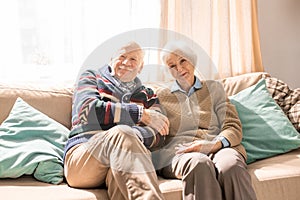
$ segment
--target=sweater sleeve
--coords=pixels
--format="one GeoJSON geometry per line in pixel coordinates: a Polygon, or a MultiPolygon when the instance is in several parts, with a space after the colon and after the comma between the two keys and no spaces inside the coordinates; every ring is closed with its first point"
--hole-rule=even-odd
{"type": "Polygon", "coordinates": [[[223,136],[229,142],[230,146],[236,146],[240,144],[242,140],[242,126],[237,112],[234,105],[230,103],[230,101],[227,96],[222,86],[219,82],[216,82],[215,89],[210,91],[213,91],[214,95],[214,106],[216,114],[217,117],[218,115],[218,120],[221,127],[221,131],[219,135],[219,136],[223,136]]]}
{"type": "Polygon", "coordinates": [[[133,126],[133,128],[137,130],[137,135],[142,142],[147,148],[151,150],[152,149],[163,146],[164,142],[164,138],[159,132],[155,130],[150,127],[146,126],[133,126]]]}
{"type": "MultiPolygon", "coordinates": [[[[150,127],[145,125],[142,123],[138,123],[138,125],[132,127],[138,131],[137,134],[140,139],[143,143],[148,149],[152,150],[158,147],[161,147],[164,143],[164,137],[156,130],[150,127]]],[[[138,92],[134,94],[132,100],[143,103],[143,107],[147,109],[151,109],[156,111],[158,112],[162,112],[161,106],[159,102],[159,100],[157,96],[151,88],[148,88],[144,86],[141,86],[140,90],[138,90],[138,92]]]]}
{"type": "Polygon", "coordinates": [[[101,129],[106,130],[112,127],[116,124],[123,124],[132,126],[138,122],[140,109],[138,108],[137,104],[133,103],[120,103],[117,98],[113,96],[113,93],[106,84],[111,84],[103,78],[95,71],[87,70],[81,75],[74,93],[72,116],[72,122],[73,126],[79,124],[87,124],[95,129],[101,129]]]}

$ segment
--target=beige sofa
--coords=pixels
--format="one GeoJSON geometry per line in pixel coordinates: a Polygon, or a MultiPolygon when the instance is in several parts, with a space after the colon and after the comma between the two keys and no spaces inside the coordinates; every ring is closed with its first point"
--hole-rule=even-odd
{"type": "MultiPolygon", "coordinates": [[[[249,164],[248,170],[251,175],[254,188],[257,194],[258,200],[296,200],[300,199],[300,194],[298,190],[300,187],[300,149],[296,149],[288,153],[265,159],[249,164]]],[[[47,85],[39,84],[37,85],[28,83],[24,84],[0,83],[0,124],[7,117],[17,97],[20,97],[34,107],[70,129],[72,88],[62,85],[47,85]]],[[[0,191],[1,199],[10,200],[24,199],[37,200],[49,199],[54,200],[66,199],[70,200],[93,199],[109,199],[105,189],[77,189],[71,188],[65,183],[57,185],[41,182],[28,175],[14,179],[0,179],[0,191]]],[[[270,76],[266,73],[252,73],[221,80],[228,95],[234,94],[254,84],[263,76],[270,76]]],[[[180,180],[167,180],[159,177],[160,188],[167,199],[181,199],[181,189],[182,185],[180,180]]]]}

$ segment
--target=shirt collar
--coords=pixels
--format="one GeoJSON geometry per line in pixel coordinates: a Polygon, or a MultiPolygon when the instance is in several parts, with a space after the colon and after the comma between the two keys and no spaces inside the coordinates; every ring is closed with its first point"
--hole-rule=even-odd
{"type": "MultiPolygon", "coordinates": [[[[110,83],[117,87],[119,90],[121,87],[121,83],[122,85],[121,81],[116,79],[112,74],[112,67],[108,65],[104,65],[101,69],[100,67],[100,74],[108,80],[110,81],[110,83]]],[[[133,81],[132,86],[134,86],[135,87],[130,89],[132,92],[136,90],[138,88],[142,86],[142,84],[139,78],[137,76],[133,81]]]]}
{"type": "Polygon", "coordinates": [[[174,82],[171,87],[171,91],[172,93],[178,91],[182,92],[188,95],[188,96],[192,95],[195,91],[202,88],[202,85],[200,80],[196,75],[195,78],[195,82],[194,84],[190,89],[188,93],[181,88],[177,81],[174,82]]]}

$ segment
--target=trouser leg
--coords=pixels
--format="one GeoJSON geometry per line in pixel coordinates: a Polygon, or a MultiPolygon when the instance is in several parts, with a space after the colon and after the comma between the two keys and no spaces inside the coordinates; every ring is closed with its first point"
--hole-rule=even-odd
{"type": "Polygon", "coordinates": [[[184,154],[176,155],[172,161],[171,165],[168,166],[162,169],[161,172],[165,177],[172,178],[181,178],[183,182],[183,199],[188,200],[212,200],[210,199],[217,200],[221,200],[222,198],[221,193],[221,189],[218,182],[216,178],[216,174],[214,166],[210,158],[203,154],[199,153],[186,153],[184,154]]]}
{"type": "Polygon", "coordinates": [[[102,164],[89,153],[86,150],[85,146],[82,144],[75,146],[68,151],[65,158],[64,169],[64,174],[66,178],[67,182],[71,187],[82,188],[95,188],[100,186],[104,183],[106,175],[108,170],[108,166],[102,164]]]}
{"type": "Polygon", "coordinates": [[[229,200],[256,200],[256,195],[254,190],[252,186],[251,178],[247,170],[247,166],[244,159],[240,153],[235,150],[231,148],[222,149],[214,155],[213,160],[214,163],[218,172],[218,180],[223,192],[224,199],[229,200]]]}
{"type": "MultiPolygon", "coordinates": [[[[110,129],[109,131],[101,132],[93,136],[88,142],[79,146],[85,148],[85,153],[92,157],[87,160],[82,156],[83,161],[79,162],[83,165],[90,165],[91,161],[95,160],[94,164],[102,167],[107,171],[101,170],[101,176],[94,176],[94,179],[97,179],[96,183],[103,183],[110,167],[111,170],[107,178],[106,182],[108,186],[109,197],[116,195],[116,191],[119,191],[125,199],[164,199],[158,187],[157,178],[151,159],[150,153],[144,146],[133,132],[133,129],[127,126],[117,126],[110,129]],[[109,188],[112,184],[118,187],[118,189],[113,189],[109,188]]],[[[98,174],[98,172],[94,172],[90,169],[84,166],[85,173],[98,174]]],[[[75,177],[79,175],[73,174],[75,177]]]]}
{"type": "Polygon", "coordinates": [[[106,183],[106,184],[108,188],[108,194],[110,199],[115,200],[113,199],[120,200],[126,199],[123,195],[121,191],[120,190],[119,186],[112,173],[111,169],[109,169],[107,174],[106,183]]]}

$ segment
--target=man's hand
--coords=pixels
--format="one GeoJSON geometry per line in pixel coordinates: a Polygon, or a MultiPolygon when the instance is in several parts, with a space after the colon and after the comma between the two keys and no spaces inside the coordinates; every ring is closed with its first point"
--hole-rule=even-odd
{"type": "Polygon", "coordinates": [[[150,127],[158,131],[162,136],[168,135],[169,131],[169,122],[168,118],[164,115],[157,111],[148,109],[144,109],[143,112],[142,116],[140,120],[141,122],[150,127]]]}
{"type": "Polygon", "coordinates": [[[178,154],[182,153],[195,152],[199,152],[207,155],[211,153],[214,153],[218,151],[222,148],[222,144],[220,140],[212,141],[201,140],[197,140],[190,143],[180,144],[176,147],[176,153],[178,154]]]}

